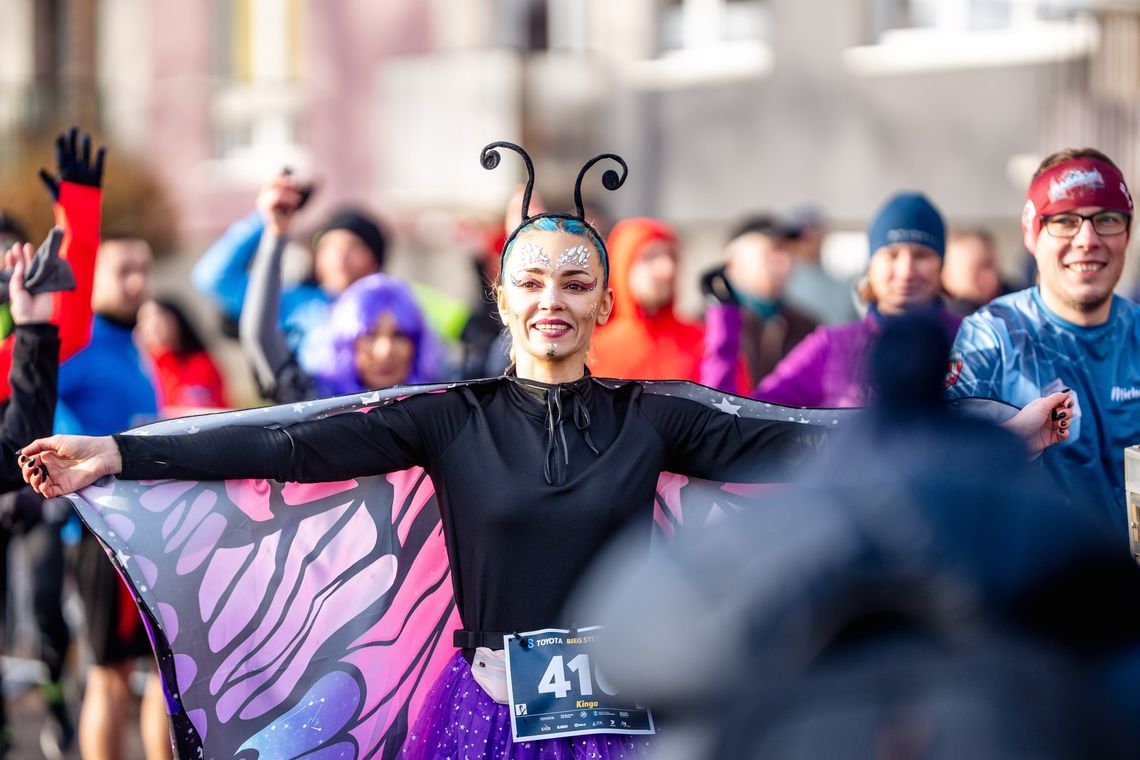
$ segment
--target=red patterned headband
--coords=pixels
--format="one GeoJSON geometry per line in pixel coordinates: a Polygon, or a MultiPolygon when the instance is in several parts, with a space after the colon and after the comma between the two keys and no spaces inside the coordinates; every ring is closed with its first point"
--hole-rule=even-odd
{"type": "Polygon", "coordinates": [[[1132,198],[1119,170],[1111,164],[1095,158],[1076,158],[1055,165],[1034,179],[1029,189],[1022,215],[1022,231],[1031,231],[1034,239],[1040,234],[1042,218],[1086,206],[1092,206],[1131,214],[1133,209],[1132,198]]]}

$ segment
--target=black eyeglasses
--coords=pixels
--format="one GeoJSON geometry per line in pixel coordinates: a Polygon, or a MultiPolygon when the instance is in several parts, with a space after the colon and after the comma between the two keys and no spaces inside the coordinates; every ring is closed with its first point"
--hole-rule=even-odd
{"type": "Polygon", "coordinates": [[[1113,236],[1122,234],[1127,231],[1130,222],[1131,216],[1125,213],[1116,211],[1103,211],[1090,215],[1082,215],[1074,213],[1064,213],[1043,217],[1043,224],[1050,235],[1057,238],[1072,238],[1077,235],[1086,220],[1091,222],[1096,233],[1102,236],[1113,236]]]}

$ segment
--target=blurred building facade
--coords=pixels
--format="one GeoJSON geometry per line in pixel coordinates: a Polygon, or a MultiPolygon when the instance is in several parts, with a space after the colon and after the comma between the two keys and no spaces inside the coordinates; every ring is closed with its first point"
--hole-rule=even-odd
{"type": "Polygon", "coordinates": [[[502,138],[524,141],[539,164],[539,186],[554,203],[564,203],[582,157],[604,149],[622,153],[632,167],[628,186],[602,202],[610,217],[646,213],[676,222],[700,255],[715,255],[723,227],[745,212],[813,204],[841,228],[858,230],[883,197],[900,188],[922,188],[955,223],[993,223],[1008,255],[1019,256],[1016,223],[1029,174],[1041,156],[1064,145],[1096,145],[1118,160],[1132,181],[1140,183],[1140,3],[1127,0],[414,0],[3,0],[8,15],[0,30],[0,138],[28,128],[51,131],[72,120],[96,124],[118,145],[151,159],[178,203],[183,230],[190,240],[205,240],[250,208],[259,182],[285,163],[320,179],[319,208],[350,199],[368,203],[394,222],[437,211],[493,215],[520,173],[482,171],[475,158],[483,143],[502,138]]]}

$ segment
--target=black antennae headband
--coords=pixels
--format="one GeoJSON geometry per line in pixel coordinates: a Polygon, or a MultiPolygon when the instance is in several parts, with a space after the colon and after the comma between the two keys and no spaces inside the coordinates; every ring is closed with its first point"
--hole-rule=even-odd
{"type": "Polygon", "coordinates": [[[564,219],[580,222],[594,237],[598,243],[604,271],[608,278],[608,255],[602,237],[586,219],[581,191],[582,183],[588,170],[601,160],[610,159],[620,165],[621,173],[609,168],[603,173],[602,184],[607,190],[614,191],[621,187],[628,175],[628,166],[620,156],[610,153],[600,154],[586,162],[579,171],[575,183],[573,196],[577,214],[550,212],[529,216],[529,207],[534,188],[535,174],[532,159],[521,146],[507,141],[498,141],[487,144],[481,151],[480,162],[484,169],[491,170],[496,169],[502,160],[497,148],[505,148],[520,154],[525,164],[528,175],[522,201],[520,223],[505,240],[500,256],[500,273],[508,249],[520,230],[541,218],[564,219]]]}

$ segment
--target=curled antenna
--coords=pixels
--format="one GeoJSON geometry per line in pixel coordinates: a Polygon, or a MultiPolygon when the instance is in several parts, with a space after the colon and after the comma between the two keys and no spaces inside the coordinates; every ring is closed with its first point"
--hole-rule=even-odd
{"type": "MultiPolygon", "coordinates": [[[[501,155],[495,148],[506,148],[517,152],[522,158],[525,164],[528,175],[521,206],[521,222],[525,222],[530,218],[529,211],[529,205],[535,181],[534,167],[531,158],[521,146],[507,141],[498,141],[487,144],[482,150],[480,156],[480,162],[484,169],[493,170],[498,166],[501,160],[501,155]]],[[[579,201],[579,212],[581,212],[581,205],[579,201]]],[[[620,181],[616,186],[620,186],[620,181]]]]}
{"type": "Polygon", "coordinates": [[[602,178],[602,184],[608,190],[613,191],[621,187],[628,175],[628,168],[626,162],[620,157],[611,153],[607,153],[596,156],[583,165],[576,179],[574,190],[574,199],[578,217],[585,222],[585,214],[581,191],[581,186],[586,173],[595,163],[604,159],[612,159],[620,165],[623,172],[619,175],[614,169],[609,169],[604,172],[602,178]]]}

